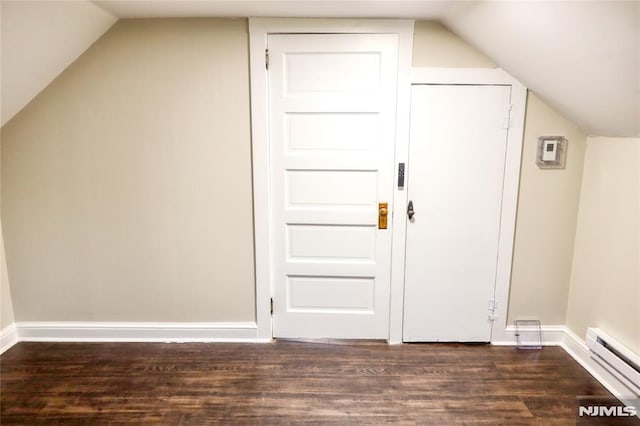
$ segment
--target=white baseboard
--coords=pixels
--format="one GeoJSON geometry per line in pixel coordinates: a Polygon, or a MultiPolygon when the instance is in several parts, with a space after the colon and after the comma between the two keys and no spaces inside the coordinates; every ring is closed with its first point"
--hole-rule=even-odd
{"type": "Polygon", "coordinates": [[[257,326],[255,322],[213,323],[174,323],[152,322],[16,322],[17,341],[36,342],[182,342],[264,342],[271,339],[259,339],[257,335],[257,326]]]}
{"type": "Polygon", "coordinates": [[[0,354],[4,353],[5,351],[9,349],[17,343],[18,343],[18,337],[16,325],[17,324],[13,323],[8,326],[2,329],[0,333],[0,354]]]}
{"type": "MultiPolygon", "coordinates": [[[[541,326],[542,336],[542,342],[543,346],[561,346],[565,336],[566,327],[561,325],[552,325],[550,326],[541,326]]],[[[516,346],[515,326],[510,325],[506,327],[499,340],[490,342],[492,345],[503,346],[516,346]]],[[[532,327],[520,328],[525,332],[530,333],[536,330],[532,327]]],[[[528,341],[522,342],[527,345],[532,345],[538,342],[528,341]]]]}

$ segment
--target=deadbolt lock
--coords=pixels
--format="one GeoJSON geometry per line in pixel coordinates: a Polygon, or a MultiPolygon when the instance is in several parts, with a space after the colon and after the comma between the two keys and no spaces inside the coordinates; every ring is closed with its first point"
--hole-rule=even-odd
{"type": "Polygon", "coordinates": [[[379,229],[387,229],[388,213],[388,203],[379,203],[379,218],[378,223],[379,229]]]}

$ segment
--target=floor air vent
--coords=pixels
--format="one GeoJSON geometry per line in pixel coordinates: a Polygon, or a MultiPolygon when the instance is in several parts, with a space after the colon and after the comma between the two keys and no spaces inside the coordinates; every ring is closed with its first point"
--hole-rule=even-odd
{"type": "Polygon", "coordinates": [[[623,383],[638,395],[640,395],[640,357],[614,339],[609,336],[597,328],[588,328],[587,333],[586,344],[592,354],[592,357],[598,361],[623,383]]]}

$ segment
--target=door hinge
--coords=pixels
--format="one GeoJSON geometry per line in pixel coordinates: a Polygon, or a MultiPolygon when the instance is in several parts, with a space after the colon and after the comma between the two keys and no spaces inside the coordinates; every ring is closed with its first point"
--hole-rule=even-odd
{"type": "Polygon", "coordinates": [[[491,299],[489,299],[488,305],[488,309],[493,312],[494,311],[495,311],[497,307],[497,303],[495,299],[493,298],[491,299]]]}
{"type": "Polygon", "coordinates": [[[265,51],[265,61],[266,69],[269,70],[269,66],[270,60],[269,51],[267,48],[265,51]]]}
{"type": "Polygon", "coordinates": [[[496,300],[492,298],[493,299],[489,299],[488,306],[488,312],[489,310],[488,316],[488,320],[491,322],[495,321],[496,317],[495,312],[497,308],[497,302],[496,300]]]}
{"type": "Polygon", "coordinates": [[[503,128],[505,129],[509,129],[511,126],[511,112],[513,105],[508,105],[507,108],[506,115],[503,120],[503,128]]]}
{"type": "Polygon", "coordinates": [[[270,298],[270,313],[272,316],[274,311],[273,298],[270,298]]]}

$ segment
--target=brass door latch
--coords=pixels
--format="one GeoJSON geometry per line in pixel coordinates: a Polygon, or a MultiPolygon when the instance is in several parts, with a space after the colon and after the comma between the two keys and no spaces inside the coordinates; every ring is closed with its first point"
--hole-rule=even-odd
{"type": "Polygon", "coordinates": [[[388,203],[379,203],[379,210],[378,225],[379,229],[387,229],[388,209],[388,203]]]}

